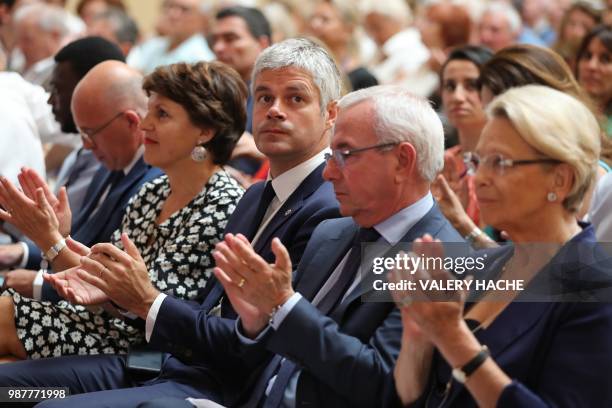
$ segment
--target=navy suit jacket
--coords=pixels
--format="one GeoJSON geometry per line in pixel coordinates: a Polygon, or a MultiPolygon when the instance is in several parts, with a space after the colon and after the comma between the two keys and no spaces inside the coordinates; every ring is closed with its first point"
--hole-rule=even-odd
{"type": "MultiPolygon", "coordinates": [[[[265,373],[265,368],[274,354],[282,356],[298,364],[302,371],[299,376],[296,399],[296,407],[378,407],[387,376],[391,371],[399,352],[402,328],[399,310],[390,302],[361,302],[361,296],[373,290],[371,285],[358,286],[327,317],[310,303],[350,248],[358,227],[350,217],[336,220],[328,220],[318,227],[309,243],[297,272],[296,290],[305,297],[297,303],[277,330],[269,330],[267,338],[254,346],[238,346],[238,353],[246,364],[259,364],[259,369],[248,367],[254,373],[247,381],[248,392],[238,401],[231,403],[250,405],[254,402],[261,402],[269,379],[273,373],[265,373]]],[[[443,216],[436,205],[404,235],[401,242],[410,242],[427,233],[446,242],[463,242],[462,238],[443,216]]]]}
{"type": "MultiPolygon", "coordinates": [[[[143,184],[163,174],[160,169],[149,166],[141,157],[135,164],[129,173],[118,182],[109,192],[97,211],[92,215],[99,197],[107,187],[110,173],[106,168],[102,167],[97,171],[87,192],[82,209],[74,219],[71,236],[76,240],[88,246],[101,242],[108,242],[116,229],[120,228],[126,207],[131,197],[137,193],[143,184]]],[[[29,243],[29,253],[27,269],[38,269],[41,259],[41,250],[34,245],[29,243]]],[[[42,300],[58,301],[61,299],[49,283],[44,282],[42,292],[42,300]]]]}
{"type": "MultiPolygon", "coordinates": [[[[221,366],[228,365],[227,348],[230,344],[226,339],[233,338],[234,324],[236,315],[228,301],[223,300],[220,318],[208,316],[208,312],[218,304],[224,292],[220,283],[216,282],[205,287],[201,303],[184,301],[168,296],[163,302],[159,310],[153,332],[149,343],[151,347],[172,354],[166,356],[161,376],[186,381],[202,382],[194,372],[198,372],[202,375],[209,371],[210,361],[216,359],[221,366]]],[[[340,217],[338,205],[331,183],[324,182],[322,175],[324,163],[309,175],[286,201],[271,220],[260,236],[254,247],[255,251],[269,262],[273,262],[274,256],[270,247],[273,238],[278,237],[288,249],[293,265],[299,265],[307,242],[315,228],[323,221],[327,219],[340,217]]],[[[264,183],[258,183],[247,190],[230,218],[226,227],[226,232],[246,234],[251,240],[255,232],[252,225],[255,214],[264,189],[264,183]]]]}
{"type": "MultiPolygon", "coordinates": [[[[526,302],[515,301],[508,306],[487,329],[476,331],[475,336],[481,344],[487,345],[494,360],[513,381],[502,393],[498,402],[498,407],[612,407],[612,379],[609,374],[612,361],[612,304],[593,301],[580,303],[526,302]]],[[[609,287],[611,282],[612,264],[607,256],[593,257],[598,252],[593,227],[588,227],[571,241],[572,245],[561,250],[556,259],[562,258],[562,262],[549,263],[537,276],[560,277],[573,282],[571,289],[566,285],[565,289],[575,293],[582,292],[593,300],[603,296],[591,297],[587,294],[608,294],[606,302],[611,302],[609,287]],[[599,282],[599,290],[592,291],[592,282],[599,282]]],[[[426,392],[409,407],[437,407],[443,397],[435,389],[442,389],[451,376],[451,369],[436,350],[426,392]]],[[[477,407],[475,401],[466,388],[457,382],[453,382],[445,407],[477,407]]],[[[489,271],[499,271],[511,255],[512,247],[502,247],[496,251],[498,255],[490,265],[489,271]]],[[[390,372],[385,406],[400,406],[392,374],[390,372]]]]}

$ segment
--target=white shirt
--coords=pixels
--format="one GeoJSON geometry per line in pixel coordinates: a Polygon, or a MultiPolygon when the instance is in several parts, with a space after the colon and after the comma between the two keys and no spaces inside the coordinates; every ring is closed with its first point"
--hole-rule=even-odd
{"type": "Polygon", "coordinates": [[[27,82],[17,73],[0,72],[0,79],[0,126],[0,174],[6,177],[13,183],[18,183],[17,176],[23,166],[31,167],[44,178],[45,174],[45,167],[43,151],[41,141],[41,135],[51,132],[55,123],[52,119],[50,108],[46,101],[46,94],[43,89],[27,82]]]}
{"type": "Polygon", "coordinates": [[[409,91],[425,97],[430,96],[427,92],[431,86],[429,83],[431,80],[428,75],[423,75],[421,68],[428,60],[430,56],[430,52],[422,42],[419,31],[414,28],[409,28],[395,34],[386,41],[381,48],[383,53],[386,58],[372,67],[371,70],[381,84],[394,84],[406,86],[409,91]],[[425,80],[428,82],[425,86],[420,82],[425,80]]]}
{"type": "Polygon", "coordinates": [[[215,58],[204,36],[200,34],[194,34],[174,49],[169,51],[170,41],[167,37],[155,37],[132,49],[127,57],[127,64],[145,74],[151,73],[158,66],[173,64],[179,62],[183,62],[192,63],[200,61],[210,61],[215,58]]]}
{"type": "Polygon", "coordinates": [[[27,81],[33,84],[45,87],[49,84],[52,73],[55,66],[55,61],[53,55],[51,57],[41,60],[32,65],[28,70],[23,73],[23,78],[27,81]]]}
{"type": "MultiPolygon", "coordinates": [[[[265,214],[262,222],[252,242],[255,243],[265,228],[276,213],[310,173],[325,161],[324,157],[326,153],[331,153],[330,148],[326,148],[314,156],[291,169],[272,179],[272,186],[276,195],[272,200],[265,214]]],[[[160,308],[167,295],[161,292],[154,301],[147,315],[145,327],[146,331],[145,333],[146,341],[149,342],[154,328],[156,319],[160,308]]],[[[267,179],[270,180],[270,174],[267,179]]]]}

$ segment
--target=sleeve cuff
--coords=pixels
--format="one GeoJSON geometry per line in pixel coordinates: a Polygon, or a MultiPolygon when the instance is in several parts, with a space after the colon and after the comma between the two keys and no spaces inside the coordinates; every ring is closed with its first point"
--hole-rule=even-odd
{"type": "Polygon", "coordinates": [[[42,289],[44,281],[43,276],[43,270],[39,270],[33,282],[33,299],[37,300],[41,300],[42,298],[42,289]]]}
{"type": "Polygon", "coordinates": [[[24,242],[20,242],[18,243],[22,246],[23,254],[22,258],[18,266],[21,270],[22,269],[26,268],[28,262],[29,256],[29,249],[28,245],[24,242]]]}
{"type": "Polygon", "coordinates": [[[242,331],[241,321],[240,317],[236,320],[235,331],[241,343],[245,345],[252,345],[261,341],[271,329],[277,330],[280,325],[298,302],[298,301],[302,299],[302,295],[296,292],[288,299],[274,315],[271,319],[270,324],[263,330],[258,335],[255,339],[248,338],[242,331]]]}
{"type": "Polygon", "coordinates": [[[302,295],[296,292],[290,297],[272,317],[270,321],[270,325],[274,330],[278,330],[278,329],[286,317],[291,311],[302,297],[302,295]]]}
{"type": "Polygon", "coordinates": [[[163,302],[167,296],[166,294],[160,293],[156,298],[153,303],[148,313],[146,318],[145,329],[145,337],[147,342],[151,342],[150,341],[152,334],[159,311],[163,302]]]}

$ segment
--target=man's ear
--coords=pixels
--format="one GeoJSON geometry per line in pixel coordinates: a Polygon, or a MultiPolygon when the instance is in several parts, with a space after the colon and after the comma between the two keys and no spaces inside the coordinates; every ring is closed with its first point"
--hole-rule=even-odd
{"type": "Polygon", "coordinates": [[[416,150],[412,144],[408,142],[401,142],[395,148],[397,151],[396,155],[397,159],[397,172],[396,181],[401,183],[405,181],[406,177],[412,177],[413,173],[417,170],[417,157],[416,150]]]}
{"type": "Polygon", "coordinates": [[[337,118],[338,114],[338,105],[336,100],[330,102],[327,106],[326,111],[327,118],[326,119],[325,129],[328,130],[332,128],[337,118]]]}
{"type": "Polygon", "coordinates": [[[126,118],[131,129],[138,128],[142,120],[140,116],[133,110],[128,110],[124,112],[125,118],[126,118]]]}

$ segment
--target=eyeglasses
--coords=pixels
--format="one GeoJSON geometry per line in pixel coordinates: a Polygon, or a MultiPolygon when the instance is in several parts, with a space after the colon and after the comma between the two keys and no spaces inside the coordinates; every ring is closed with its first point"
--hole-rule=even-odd
{"type": "Polygon", "coordinates": [[[106,128],[115,120],[121,116],[125,112],[119,112],[108,121],[99,127],[90,131],[86,131],[79,129],[80,136],[84,139],[83,140],[90,144],[95,144],[94,136],[102,131],[106,128]]]}
{"type": "Polygon", "coordinates": [[[520,160],[509,159],[500,154],[494,154],[481,157],[477,154],[472,152],[464,153],[464,162],[470,175],[475,174],[479,167],[483,166],[499,175],[504,175],[505,171],[515,166],[534,164],[547,163],[555,164],[561,163],[559,160],[548,158],[520,160]]]}
{"type": "Polygon", "coordinates": [[[357,153],[373,149],[382,148],[394,146],[400,143],[398,142],[392,142],[388,143],[384,143],[365,147],[352,149],[336,150],[332,150],[331,154],[327,152],[324,157],[326,162],[333,158],[338,167],[342,169],[345,165],[346,159],[357,153]]]}

